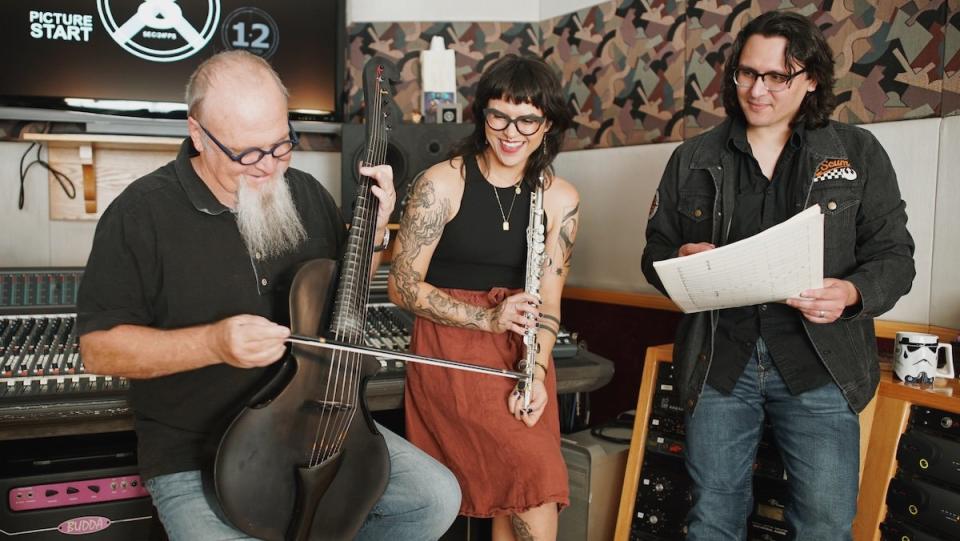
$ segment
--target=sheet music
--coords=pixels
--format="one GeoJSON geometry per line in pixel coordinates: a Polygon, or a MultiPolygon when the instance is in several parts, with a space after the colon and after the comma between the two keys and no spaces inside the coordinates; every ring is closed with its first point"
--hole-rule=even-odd
{"type": "Polygon", "coordinates": [[[670,297],[685,313],[744,306],[780,301],[799,295],[803,290],[823,287],[823,217],[817,204],[758,234],[731,244],[688,256],[655,262],[654,266],[670,297]]]}

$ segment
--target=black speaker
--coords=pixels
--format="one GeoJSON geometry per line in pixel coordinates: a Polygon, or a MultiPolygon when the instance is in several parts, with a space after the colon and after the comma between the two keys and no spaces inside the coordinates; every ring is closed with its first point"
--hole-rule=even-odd
{"type": "MultiPolygon", "coordinates": [[[[395,187],[397,195],[397,203],[389,223],[398,223],[409,186],[414,178],[424,170],[446,158],[448,152],[453,145],[471,133],[474,128],[474,124],[451,124],[401,124],[389,132],[386,162],[393,168],[395,187]]],[[[341,205],[344,218],[349,222],[352,218],[353,208],[356,195],[356,186],[359,179],[358,165],[366,156],[364,124],[344,124],[341,132],[342,142],[341,165],[341,205]]]]}

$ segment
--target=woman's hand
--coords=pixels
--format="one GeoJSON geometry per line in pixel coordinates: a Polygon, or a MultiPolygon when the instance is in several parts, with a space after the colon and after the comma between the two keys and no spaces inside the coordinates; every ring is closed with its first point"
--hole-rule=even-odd
{"type": "Polygon", "coordinates": [[[516,419],[521,421],[529,427],[534,426],[539,420],[545,409],[548,402],[548,396],[544,382],[534,377],[531,388],[531,399],[528,410],[523,411],[523,393],[516,389],[508,396],[508,410],[514,415],[516,419]]]}
{"type": "Polygon", "coordinates": [[[526,328],[536,328],[540,316],[539,305],[541,304],[539,298],[525,292],[520,292],[506,298],[498,305],[490,310],[489,325],[491,332],[498,334],[508,331],[512,331],[520,335],[524,335],[526,328]],[[528,313],[532,317],[527,317],[528,313]]]}

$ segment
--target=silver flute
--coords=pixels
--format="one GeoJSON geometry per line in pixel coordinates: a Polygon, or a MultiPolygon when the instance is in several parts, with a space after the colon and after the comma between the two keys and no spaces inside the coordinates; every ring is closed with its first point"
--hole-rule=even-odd
{"type": "MultiPolygon", "coordinates": [[[[527,250],[525,280],[525,292],[540,299],[540,285],[545,255],[545,236],[543,202],[543,188],[544,178],[541,172],[535,191],[531,194],[530,213],[527,231],[527,250]]],[[[527,411],[530,407],[533,380],[535,373],[537,355],[539,351],[539,345],[537,340],[538,326],[526,328],[523,339],[525,352],[524,359],[520,361],[518,367],[519,371],[525,374],[525,378],[519,380],[517,386],[522,395],[522,410],[527,411]]],[[[528,314],[528,318],[534,317],[528,314]]]]}

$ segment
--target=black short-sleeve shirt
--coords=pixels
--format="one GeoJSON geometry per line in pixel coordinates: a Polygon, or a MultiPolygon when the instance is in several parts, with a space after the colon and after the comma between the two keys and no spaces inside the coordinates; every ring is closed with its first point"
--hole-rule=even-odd
{"type": "MultiPolygon", "coordinates": [[[[288,323],[287,296],[296,267],[307,259],[339,257],[346,234],[341,214],[331,195],[310,175],[290,167],[285,176],[309,239],[294,252],[271,260],[248,252],[239,232],[234,213],[218,201],[193,169],[190,158],[198,155],[187,138],[175,160],[130,184],[108,207],[98,223],[91,252],[78,296],[78,328],[80,335],[125,324],[174,329],[210,323],[238,314],[256,314],[280,323],[288,323]]],[[[275,366],[250,370],[219,364],[157,378],[131,381],[130,397],[135,414],[141,472],[145,478],[199,468],[204,459],[205,448],[244,401],[275,370],[275,366]]]]}

